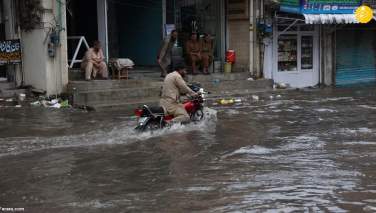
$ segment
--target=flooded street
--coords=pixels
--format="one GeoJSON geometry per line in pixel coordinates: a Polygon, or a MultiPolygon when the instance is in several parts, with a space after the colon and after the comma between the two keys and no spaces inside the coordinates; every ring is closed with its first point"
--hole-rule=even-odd
{"type": "Polygon", "coordinates": [[[250,97],[242,97],[243,103],[236,106],[213,106],[207,113],[207,118],[202,124],[177,127],[152,134],[146,133],[139,135],[134,132],[135,118],[116,112],[93,112],[48,110],[39,108],[25,109],[2,109],[0,132],[0,207],[24,208],[26,212],[220,212],[376,212],[376,93],[374,88],[362,89],[331,89],[282,92],[280,97],[263,94],[257,102],[250,97]]]}

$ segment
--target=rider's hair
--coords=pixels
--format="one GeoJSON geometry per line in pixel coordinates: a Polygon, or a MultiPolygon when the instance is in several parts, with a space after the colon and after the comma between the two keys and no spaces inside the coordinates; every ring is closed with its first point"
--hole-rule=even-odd
{"type": "Polygon", "coordinates": [[[175,61],[177,62],[173,63],[173,69],[176,71],[178,71],[186,68],[186,66],[183,60],[178,60],[180,61],[175,61]]]}

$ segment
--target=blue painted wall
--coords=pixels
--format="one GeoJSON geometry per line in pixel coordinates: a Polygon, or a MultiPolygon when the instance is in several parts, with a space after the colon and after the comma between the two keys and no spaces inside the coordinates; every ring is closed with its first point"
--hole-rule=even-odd
{"type": "Polygon", "coordinates": [[[162,20],[163,22],[162,13],[162,0],[123,0],[116,4],[117,12],[117,18],[119,30],[119,44],[120,42],[119,53],[120,57],[132,59],[136,65],[142,65],[147,66],[152,65],[156,65],[156,58],[162,39],[162,20]]]}

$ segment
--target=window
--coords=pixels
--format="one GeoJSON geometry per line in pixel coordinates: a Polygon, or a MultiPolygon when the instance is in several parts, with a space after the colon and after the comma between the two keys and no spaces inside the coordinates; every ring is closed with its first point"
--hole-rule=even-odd
{"type": "Polygon", "coordinates": [[[301,39],[301,68],[302,70],[313,69],[313,36],[302,36],[301,39]]]}
{"type": "Polygon", "coordinates": [[[280,37],[278,41],[278,70],[281,71],[297,71],[298,64],[297,61],[297,35],[285,35],[280,37]]]}

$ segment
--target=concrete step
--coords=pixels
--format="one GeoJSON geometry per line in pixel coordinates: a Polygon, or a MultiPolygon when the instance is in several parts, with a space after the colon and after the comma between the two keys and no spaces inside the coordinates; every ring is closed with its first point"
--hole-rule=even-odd
{"type": "Polygon", "coordinates": [[[161,89],[160,87],[137,87],[133,88],[126,88],[106,90],[93,90],[89,91],[77,92],[73,93],[73,101],[75,105],[93,106],[103,104],[109,104],[117,102],[122,102],[126,103],[132,101],[139,100],[147,98],[152,98],[159,97],[161,89]]]}
{"type": "Polygon", "coordinates": [[[15,83],[9,82],[0,82],[0,90],[5,90],[10,89],[15,87],[15,83]]]}
{"type": "MultiPolygon", "coordinates": [[[[153,68],[147,69],[137,69],[137,68],[129,71],[129,79],[140,80],[150,79],[157,80],[161,80],[160,75],[160,70],[158,69],[153,68]]],[[[85,79],[84,72],[83,72],[79,69],[71,69],[69,70],[69,74],[68,76],[70,81],[82,81],[85,79]]]]}
{"type": "Polygon", "coordinates": [[[26,94],[27,92],[27,90],[25,89],[2,89],[4,90],[0,90],[0,98],[5,98],[18,97],[18,95],[22,93],[22,94],[26,94]]]}
{"type": "Polygon", "coordinates": [[[73,93],[74,89],[77,92],[89,91],[102,90],[102,91],[107,90],[126,88],[137,88],[154,86],[159,87],[162,85],[162,82],[146,80],[95,80],[91,81],[70,81],[68,85],[68,91],[73,93]]]}
{"type": "Polygon", "coordinates": [[[240,90],[241,91],[252,93],[253,90],[256,91],[272,89],[273,85],[273,81],[272,80],[268,80],[263,79],[261,80],[250,81],[246,80],[224,81],[223,81],[201,82],[202,87],[207,91],[211,92],[214,95],[220,95],[225,94],[234,93],[234,91],[239,91],[237,92],[238,94],[240,90]]]}
{"type": "Polygon", "coordinates": [[[237,73],[212,73],[209,75],[205,75],[201,74],[197,75],[189,75],[187,76],[187,80],[190,82],[199,82],[203,83],[203,82],[222,81],[230,81],[243,80],[247,80],[250,76],[251,75],[247,72],[241,72],[237,73]]]}
{"type": "Polygon", "coordinates": [[[91,107],[93,107],[95,111],[103,111],[118,110],[126,113],[130,115],[134,115],[134,110],[146,104],[146,105],[151,106],[158,106],[159,104],[159,97],[154,97],[156,98],[147,98],[126,102],[114,102],[108,103],[96,104],[91,107]]]}

